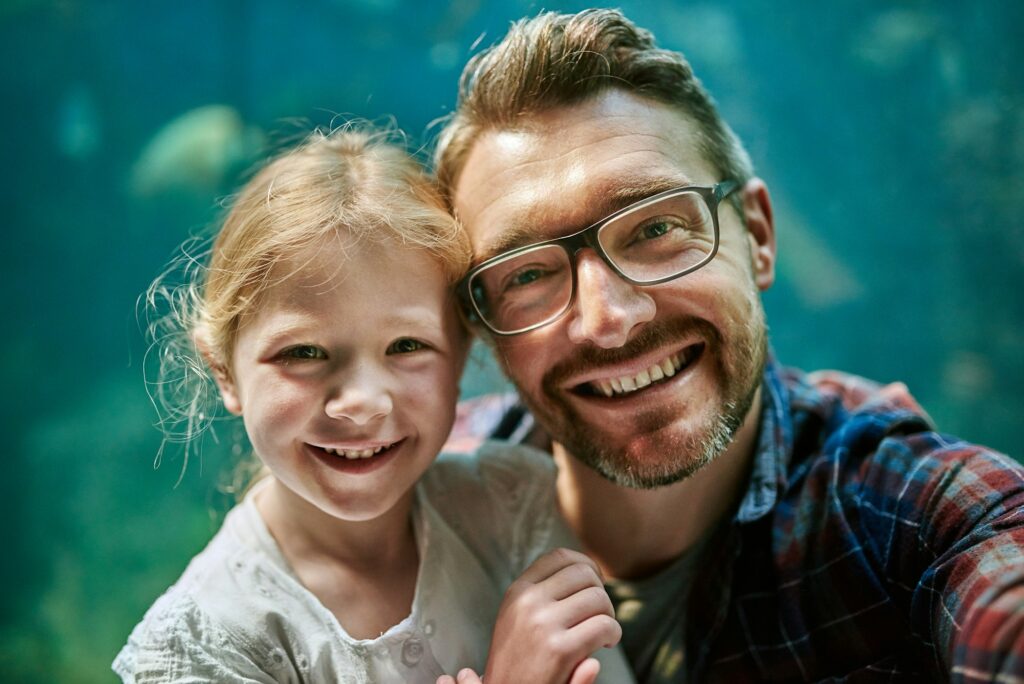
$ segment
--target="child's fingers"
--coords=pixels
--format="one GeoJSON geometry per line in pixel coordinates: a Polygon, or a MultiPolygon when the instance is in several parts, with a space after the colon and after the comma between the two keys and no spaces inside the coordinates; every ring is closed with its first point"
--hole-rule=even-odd
{"type": "Polygon", "coordinates": [[[579,552],[564,548],[558,548],[544,554],[536,560],[522,573],[519,580],[531,583],[540,583],[564,568],[576,564],[583,564],[591,567],[596,575],[600,578],[600,571],[595,562],[585,555],[579,552]]]}
{"type": "Polygon", "coordinates": [[[570,677],[568,684],[593,684],[598,676],[600,669],[600,662],[596,659],[592,657],[586,659],[577,665],[570,677]]]}
{"type": "Polygon", "coordinates": [[[560,569],[545,580],[537,583],[543,590],[545,595],[553,600],[560,601],[576,594],[589,588],[600,588],[603,593],[603,583],[599,574],[591,564],[574,563],[560,569]]]}
{"type": "Polygon", "coordinates": [[[566,628],[572,628],[593,616],[602,615],[614,618],[614,609],[611,600],[603,586],[591,586],[582,589],[558,602],[556,610],[560,624],[566,628]]]}
{"type": "Polygon", "coordinates": [[[615,646],[621,640],[622,632],[621,626],[614,618],[604,614],[591,616],[567,631],[568,640],[567,647],[578,653],[585,654],[593,653],[602,648],[609,648],[615,646]]]}
{"type": "Polygon", "coordinates": [[[458,672],[455,678],[450,675],[442,675],[437,679],[436,684],[482,684],[482,679],[475,671],[470,668],[464,668],[458,672]]]}

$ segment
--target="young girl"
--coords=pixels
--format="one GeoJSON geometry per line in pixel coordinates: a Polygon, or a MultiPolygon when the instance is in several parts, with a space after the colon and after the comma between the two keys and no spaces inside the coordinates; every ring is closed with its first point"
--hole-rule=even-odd
{"type": "MultiPolygon", "coordinates": [[[[212,375],[226,410],[242,419],[254,451],[268,472],[227,516],[221,530],[147,613],[112,666],[125,681],[432,682],[465,666],[484,673],[489,684],[505,681],[591,681],[598,667],[588,654],[617,642],[619,632],[595,566],[582,555],[562,549],[543,556],[514,578],[559,537],[550,459],[521,450],[491,446],[472,458],[445,457],[433,463],[453,423],[460,375],[468,346],[449,287],[465,271],[470,256],[466,240],[415,162],[379,135],[350,130],[318,135],[270,163],[243,188],[217,237],[200,280],[170,298],[181,310],[173,313],[212,375]]],[[[198,359],[166,352],[161,362],[198,367],[198,359]]],[[[627,676],[619,659],[604,668],[609,682],[627,676]]]]}

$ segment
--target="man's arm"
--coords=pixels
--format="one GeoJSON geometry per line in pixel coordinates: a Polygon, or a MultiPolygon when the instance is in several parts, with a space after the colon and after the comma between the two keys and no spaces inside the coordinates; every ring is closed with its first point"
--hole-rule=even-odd
{"type": "Polygon", "coordinates": [[[995,452],[929,431],[884,441],[864,472],[860,490],[860,519],[869,529],[894,592],[909,594],[911,623],[917,637],[935,649],[941,671],[949,672],[954,682],[1024,682],[1024,467],[995,452]]]}

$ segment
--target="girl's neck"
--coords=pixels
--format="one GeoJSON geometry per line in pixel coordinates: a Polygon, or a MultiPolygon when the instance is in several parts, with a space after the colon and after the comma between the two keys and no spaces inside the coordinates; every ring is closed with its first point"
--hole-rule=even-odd
{"type": "Polygon", "coordinates": [[[415,553],[415,542],[411,522],[411,512],[415,490],[410,490],[398,503],[382,516],[366,521],[342,520],[322,510],[288,488],[272,475],[267,486],[257,494],[256,505],[267,526],[288,561],[293,564],[309,558],[331,560],[357,568],[386,566],[391,560],[407,558],[410,552],[415,553]]]}
{"type": "Polygon", "coordinates": [[[348,635],[355,639],[370,639],[378,637],[411,614],[420,560],[412,525],[411,514],[414,493],[413,489],[383,516],[367,521],[341,520],[314,506],[273,478],[266,488],[257,494],[256,505],[291,568],[300,581],[337,620],[348,635]]]}

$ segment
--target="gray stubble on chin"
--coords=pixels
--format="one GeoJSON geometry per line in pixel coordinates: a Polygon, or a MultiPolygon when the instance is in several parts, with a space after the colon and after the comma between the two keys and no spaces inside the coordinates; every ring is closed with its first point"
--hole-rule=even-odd
{"type": "MultiPolygon", "coordinates": [[[[586,424],[567,403],[551,398],[552,410],[547,410],[526,399],[526,394],[519,392],[533,413],[555,439],[564,445],[569,453],[613,483],[633,489],[652,489],[678,482],[692,475],[707,465],[727,449],[750,410],[762,380],[767,354],[766,331],[762,314],[749,324],[733,350],[735,355],[731,369],[718,366],[719,384],[723,389],[721,410],[707,420],[703,426],[681,438],[669,439],[660,448],[676,454],[677,458],[663,459],[658,465],[642,469],[626,454],[610,450],[596,442],[600,435],[588,434],[586,424]]],[[[650,425],[647,431],[654,432],[658,425],[650,425]]]]}

